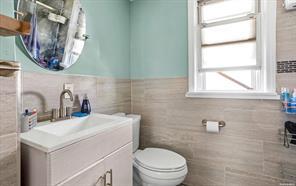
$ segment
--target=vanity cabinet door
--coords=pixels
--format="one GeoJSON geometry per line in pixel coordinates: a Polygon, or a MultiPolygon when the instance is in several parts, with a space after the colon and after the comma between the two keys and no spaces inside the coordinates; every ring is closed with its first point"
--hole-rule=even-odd
{"type": "Polygon", "coordinates": [[[106,182],[110,184],[112,186],[132,186],[133,173],[132,172],[133,165],[132,148],[132,143],[130,143],[116,151],[105,158],[104,163],[105,161],[106,181],[106,182]]]}
{"type": "Polygon", "coordinates": [[[56,185],[59,186],[104,186],[104,176],[105,172],[104,159],[101,160],[95,163],[87,168],[83,170],[71,177],[59,184],[56,185]]]}
{"type": "Polygon", "coordinates": [[[107,137],[104,132],[104,134],[100,134],[81,141],[68,146],[53,152],[49,154],[50,170],[50,175],[51,185],[55,185],[68,178],[74,175],[78,172],[92,165],[96,162],[104,158],[108,154],[105,149],[105,145],[104,142],[107,137]]]}

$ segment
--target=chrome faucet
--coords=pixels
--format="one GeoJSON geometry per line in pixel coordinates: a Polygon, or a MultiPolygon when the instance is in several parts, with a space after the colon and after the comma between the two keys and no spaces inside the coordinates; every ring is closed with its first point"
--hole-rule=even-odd
{"type": "Polygon", "coordinates": [[[70,119],[71,117],[72,111],[72,107],[64,107],[64,95],[67,94],[69,95],[71,101],[73,102],[74,98],[73,99],[73,94],[70,90],[66,89],[62,91],[60,95],[60,108],[58,109],[54,108],[53,110],[52,108],[52,112],[51,121],[53,122],[63,120],[70,119]]]}
{"type": "Polygon", "coordinates": [[[66,109],[64,107],[64,95],[67,94],[70,96],[70,99],[73,103],[73,99],[74,101],[73,95],[71,91],[67,89],[66,89],[62,91],[60,95],[60,107],[59,109],[60,113],[59,118],[65,118],[66,116],[66,109]]]}

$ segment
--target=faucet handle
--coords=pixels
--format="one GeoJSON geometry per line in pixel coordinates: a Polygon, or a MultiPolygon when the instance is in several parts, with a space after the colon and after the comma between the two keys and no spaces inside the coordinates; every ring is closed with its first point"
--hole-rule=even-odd
{"type": "Polygon", "coordinates": [[[73,109],[72,107],[66,107],[66,117],[72,118],[70,117],[72,117],[73,109]]]}
{"type": "Polygon", "coordinates": [[[58,119],[59,119],[59,109],[52,109],[52,119],[50,120],[54,121],[58,119]]]}

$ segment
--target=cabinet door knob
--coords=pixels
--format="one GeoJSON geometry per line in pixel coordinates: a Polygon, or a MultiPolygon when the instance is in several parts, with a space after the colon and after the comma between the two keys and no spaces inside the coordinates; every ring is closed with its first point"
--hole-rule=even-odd
{"type": "Polygon", "coordinates": [[[100,176],[97,181],[96,180],[95,186],[101,186],[102,180],[104,183],[105,186],[105,182],[106,178],[105,180],[106,174],[103,175],[105,176],[100,176]]]}
{"type": "MultiPolygon", "coordinates": [[[[110,174],[110,183],[106,183],[106,186],[113,186],[113,176],[112,169],[110,169],[110,170],[106,172],[106,175],[110,174]]],[[[106,178],[105,181],[107,180],[106,178]]]]}

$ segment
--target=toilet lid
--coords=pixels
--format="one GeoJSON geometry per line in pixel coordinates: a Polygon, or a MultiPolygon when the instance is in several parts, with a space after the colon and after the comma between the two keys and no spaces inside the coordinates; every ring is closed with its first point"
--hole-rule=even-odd
{"type": "Polygon", "coordinates": [[[174,152],[165,149],[155,148],[147,148],[135,155],[135,161],[139,164],[144,167],[152,170],[167,171],[177,171],[184,168],[186,164],[186,162],[185,158],[178,154],[174,152]]]}

